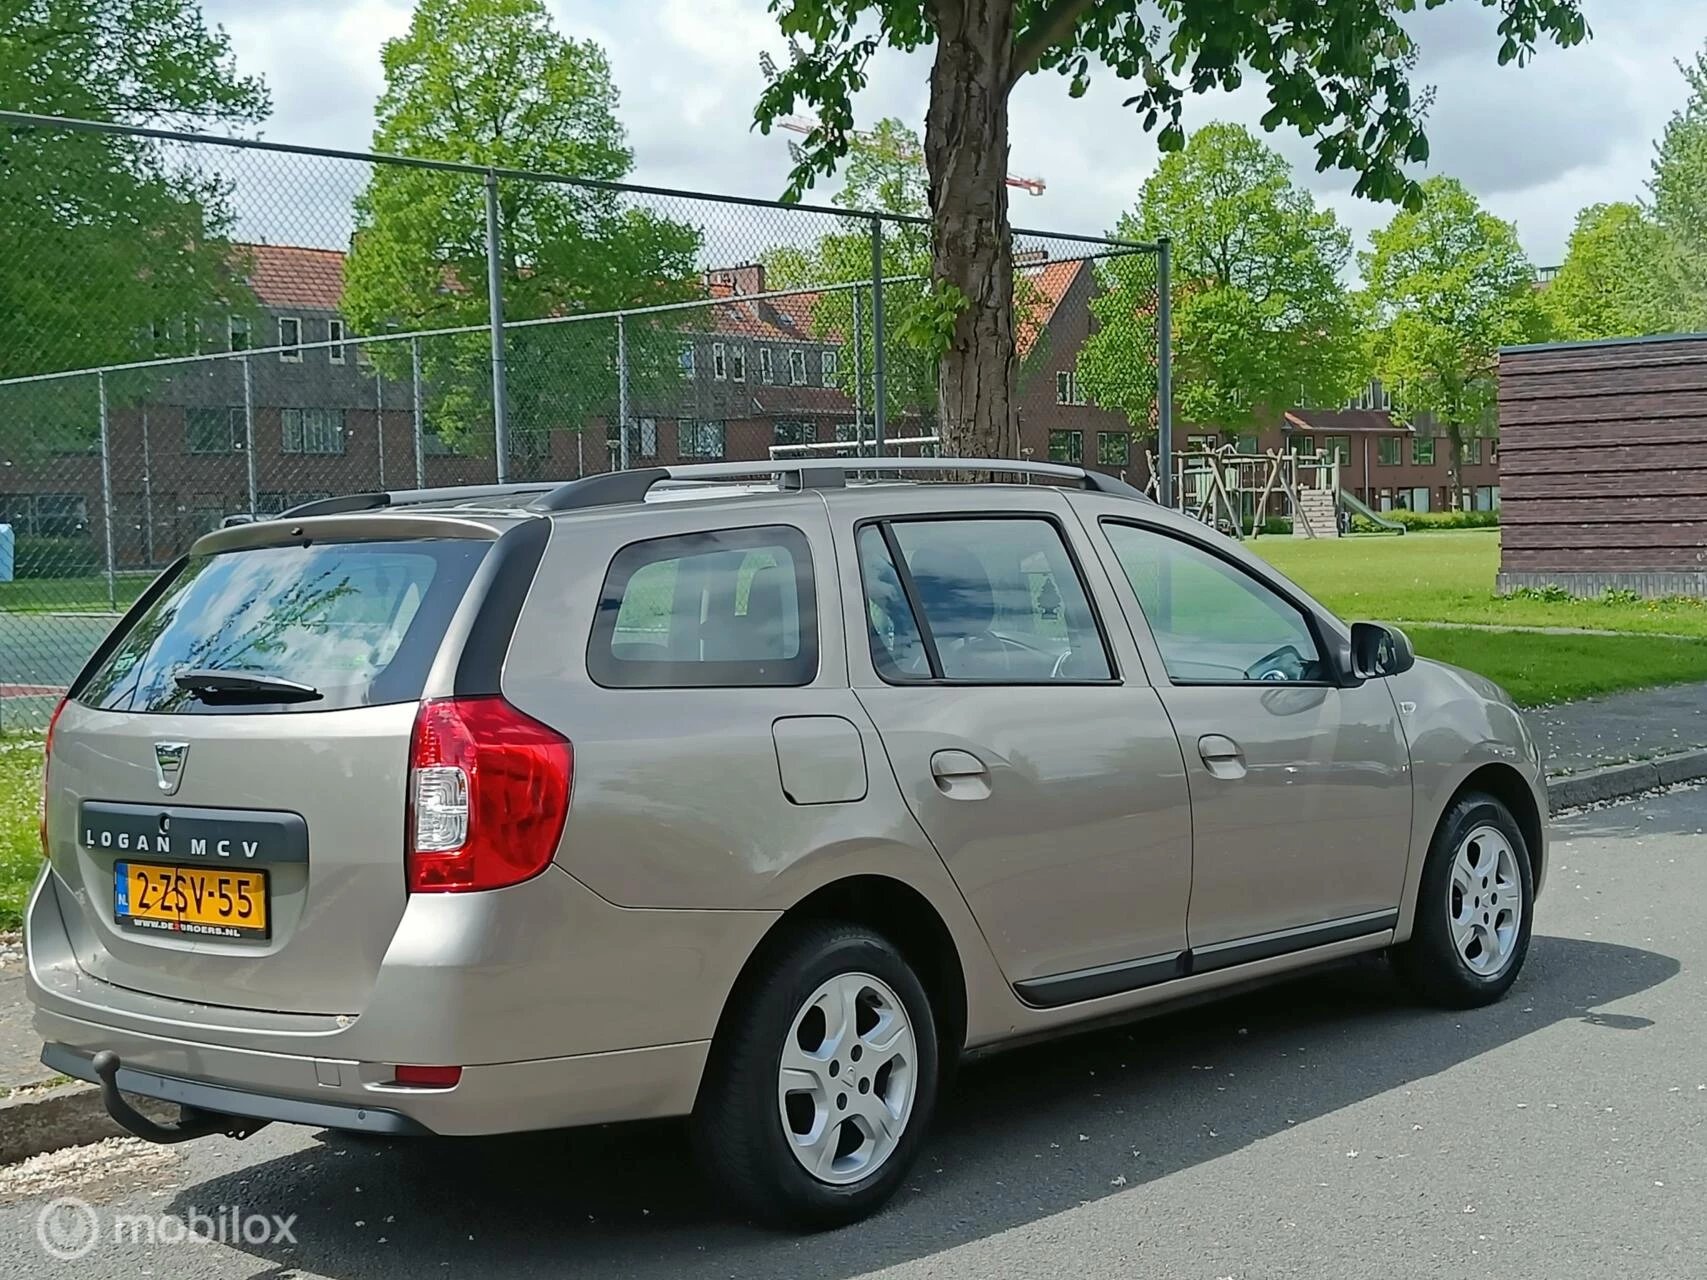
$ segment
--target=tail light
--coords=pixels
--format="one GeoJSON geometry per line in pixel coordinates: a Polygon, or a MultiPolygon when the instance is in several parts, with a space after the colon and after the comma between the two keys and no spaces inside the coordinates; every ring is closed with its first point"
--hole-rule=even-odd
{"type": "Polygon", "coordinates": [[[397,1065],[394,1069],[393,1083],[400,1086],[420,1088],[453,1088],[459,1083],[462,1070],[461,1066],[397,1065]]]}
{"type": "Polygon", "coordinates": [[[540,873],[552,859],[567,817],[573,769],[573,748],[568,739],[496,696],[425,701],[417,712],[412,735],[406,859],[408,888],[415,892],[479,891],[518,883],[540,873]]]}
{"type": "Polygon", "coordinates": [[[44,742],[39,830],[39,836],[44,858],[49,855],[49,844],[47,822],[47,809],[49,797],[49,780],[54,734],[56,724],[66,705],[67,698],[62,697],[56,705],[49,718],[44,742]]]}

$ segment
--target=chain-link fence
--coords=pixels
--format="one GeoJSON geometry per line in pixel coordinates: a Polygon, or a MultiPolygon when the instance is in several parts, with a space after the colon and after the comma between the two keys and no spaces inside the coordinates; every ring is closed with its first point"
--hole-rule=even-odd
{"type": "MultiPolygon", "coordinates": [[[[0,113],[0,509],[0,730],[37,725],[101,634],[160,568],[229,516],[264,515],[335,493],[575,476],[629,466],[823,453],[920,454],[938,449],[936,360],[908,342],[929,274],[929,226],[920,218],[0,113]]],[[[1087,237],[1015,231],[1014,313],[1018,364],[1011,455],[1094,465],[1143,485],[1145,445],[1164,417],[1165,249],[1087,237]]]]}

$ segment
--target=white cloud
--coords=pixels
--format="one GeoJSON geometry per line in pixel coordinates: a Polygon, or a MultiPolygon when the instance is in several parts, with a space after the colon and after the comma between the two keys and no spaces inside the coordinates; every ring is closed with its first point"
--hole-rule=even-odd
{"type": "MultiPolygon", "coordinates": [[[[1595,40],[1574,51],[1546,47],[1528,68],[1497,67],[1494,15],[1467,0],[1416,17],[1424,55],[1417,79],[1438,87],[1430,128],[1433,155],[1429,170],[1462,176],[1493,210],[1516,221],[1527,249],[1540,262],[1557,260],[1580,204],[1640,195],[1654,139],[1683,92],[1670,60],[1707,42],[1707,7],[1692,0],[1586,0],[1595,40]]],[[[667,0],[645,4],[606,0],[550,0],[561,30],[605,45],[618,83],[640,182],[771,197],[783,190],[789,165],[785,134],[760,135],[751,129],[752,107],[761,87],[760,50],[782,57],[785,47],[763,0],[667,0]]],[[[370,141],[381,42],[407,28],[410,6],[403,0],[304,0],[287,7],[232,0],[203,0],[210,17],[229,27],[241,66],[266,75],[276,102],[267,137],[360,149],[370,141]]],[[[1046,74],[1023,82],[1012,103],[1011,171],[1045,178],[1049,191],[1038,199],[1014,195],[1013,217],[1023,224],[1083,232],[1105,231],[1131,202],[1156,158],[1155,144],[1121,102],[1124,87],[1103,74],[1083,100],[1070,101],[1059,78],[1046,74]]],[[[931,58],[927,51],[910,56],[881,52],[857,111],[862,122],[892,114],[920,125],[931,58]]],[[[1315,174],[1309,141],[1282,133],[1271,139],[1363,241],[1391,210],[1351,198],[1348,174],[1315,174]]],[[[1187,103],[1188,126],[1221,118],[1254,124],[1265,108],[1259,84],[1187,103]]],[[[748,238],[759,242],[761,218],[754,214],[748,238]]]]}

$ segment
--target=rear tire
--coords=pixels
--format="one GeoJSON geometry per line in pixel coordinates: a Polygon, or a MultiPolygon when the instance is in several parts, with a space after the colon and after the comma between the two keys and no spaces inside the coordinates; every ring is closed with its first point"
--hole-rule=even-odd
{"type": "Polygon", "coordinates": [[[938,1082],[938,1051],[933,1013],[923,986],[896,946],[864,926],[812,921],[770,945],[758,980],[737,996],[720,1029],[692,1119],[692,1136],[700,1159],[711,1180],[750,1216],[773,1224],[820,1229],[855,1222],[880,1208],[906,1177],[933,1114],[938,1082]]]}
{"type": "Polygon", "coordinates": [[[1447,1008],[1474,1008],[1499,1000],[1513,984],[1525,960],[1531,937],[1534,892],[1531,856],[1521,830],[1506,805],[1488,794],[1470,792],[1456,799],[1443,816],[1432,841],[1420,883],[1411,938],[1393,951],[1394,967],[1413,992],[1424,1001],[1447,1008]]]}

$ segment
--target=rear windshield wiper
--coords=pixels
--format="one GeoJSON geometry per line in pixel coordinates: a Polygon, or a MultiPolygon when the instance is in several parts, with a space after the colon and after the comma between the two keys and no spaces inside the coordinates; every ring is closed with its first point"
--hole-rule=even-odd
{"type": "Polygon", "coordinates": [[[322,692],[312,686],[277,677],[234,671],[214,669],[194,669],[177,673],[173,678],[179,688],[205,701],[303,702],[322,699],[322,692]]]}

